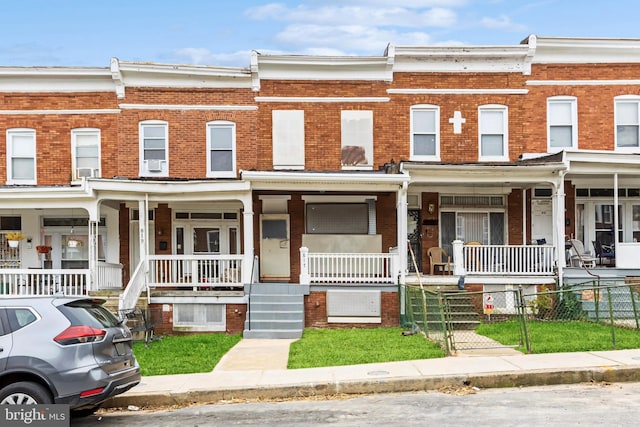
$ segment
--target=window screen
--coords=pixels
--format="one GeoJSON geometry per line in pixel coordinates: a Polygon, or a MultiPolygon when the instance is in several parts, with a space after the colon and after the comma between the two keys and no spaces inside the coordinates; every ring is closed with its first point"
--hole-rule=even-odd
{"type": "Polygon", "coordinates": [[[368,207],[367,203],[336,203],[332,204],[307,204],[306,209],[306,232],[309,234],[367,234],[369,222],[368,219],[368,207]]]}

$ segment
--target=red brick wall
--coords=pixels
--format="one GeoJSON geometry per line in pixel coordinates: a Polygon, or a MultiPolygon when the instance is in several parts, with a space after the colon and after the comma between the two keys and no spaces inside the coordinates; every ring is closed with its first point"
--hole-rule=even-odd
{"type": "Polygon", "coordinates": [[[381,324],[335,323],[328,323],[326,303],[326,291],[311,291],[309,295],[305,297],[305,327],[310,328],[327,328],[375,327],[386,326],[400,326],[399,301],[397,292],[381,292],[381,324]]]}

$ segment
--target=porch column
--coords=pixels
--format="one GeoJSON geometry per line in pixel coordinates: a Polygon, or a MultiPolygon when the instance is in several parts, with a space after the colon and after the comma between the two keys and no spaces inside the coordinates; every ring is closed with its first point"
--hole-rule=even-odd
{"type": "Polygon", "coordinates": [[[251,195],[250,194],[242,198],[243,208],[243,246],[242,279],[244,283],[251,283],[253,279],[252,274],[254,265],[254,215],[251,195]]]}
{"type": "MultiPolygon", "coordinates": [[[[146,263],[148,262],[147,255],[148,257],[147,238],[148,220],[147,216],[148,210],[148,199],[146,198],[143,200],[139,200],[138,204],[139,218],[139,252],[140,260],[146,263]]],[[[143,270],[148,273],[148,267],[143,270]]],[[[146,282],[149,278],[144,278],[146,282]]]]}
{"type": "Polygon", "coordinates": [[[97,202],[86,207],[89,216],[88,227],[88,268],[89,272],[88,277],[87,290],[98,290],[97,275],[98,247],[98,226],[100,217],[99,214],[100,208],[97,202]]]}
{"type": "Polygon", "coordinates": [[[553,224],[554,232],[553,244],[556,249],[556,260],[558,268],[559,282],[562,285],[562,269],[566,266],[565,251],[565,245],[564,247],[565,237],[564,231],[565,223],[565,201],[564,172],[561,172],[557,181],[553,185],[556,190],[552,199],[553,224]]]}
{"type": "MultiPolygon", "coordinates": [[[[397,192],[397,250],[399,273],[399,283],[404,285],[407,262],[408,235],[407,224],[408,209],[407,194],[407,184],[405,181],[397,192]]],[[[400,301],[404,301],[403,297],[400,301]]]]}

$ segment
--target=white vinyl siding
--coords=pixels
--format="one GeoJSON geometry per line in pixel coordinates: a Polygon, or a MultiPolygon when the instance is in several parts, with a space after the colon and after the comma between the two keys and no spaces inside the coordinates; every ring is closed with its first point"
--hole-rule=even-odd
{"type": "Polygon", "coordinates": [[[616,143],[615,147],[617,151],[637,152],[640,151],[640,97],[634,96],[621,96],[616,98],[615,103],[615,120],[616,126],[615,139],[616,143]]]}
{"type": "Polygon", "coordinates": [[[548,152],[556,152],[566,148],[577,148],[577,101],[575,97],[569,97],[562,96],[548,98],[547,103],[548,142],[548,152]]]}
{"type": "Polygon", "coordinates": [[[274,169],[294,169],[299,170],[304,169],[305,163],[305,147],[304,110],[274,110],[272,114],[273,165],[274,169]]]}
{"type": "Polygon", "coordinates": [[[508,160],[508,116],[507,107],[500,105],[486,105],[480,107],[478,112],[479,122],[479,159],[489,161],[496,160],[500,161],[504,160],[508,160]]]}
{"type": "Polygon", "coordinates": [[[100,177],[100,129],[79,128],[71,130],[72,158],[72,163],[73,179],[78,180],[84,177],[100,177]]]}
{"type": "Polygon", "coordinates": [[[434,105],[416,105],[411,108],[411,160],[440,160],[440,132],[439,128],[440,114],[439,107],[434,105]]]}
{"type": "Polygon", "coordinates": [[[235,177],[236,173],[236,152],[235,123],[226,121],[216,121],[207,123],[207,177],[235,177]]]}
{"type": "Polygon", "coordinates": [[[341,143],[342,149],[341,158],[341,162],[343,169],[371,169],[373,162],[373,111],[357,111],[345,110],[341,112],[341,143]]]}
{"type": "Polygon", "coordinates": [[[31,185],[36,184],[36,132],[32,129],[9,129],[7,132],[7,184],[27,184],[31,185]]]}

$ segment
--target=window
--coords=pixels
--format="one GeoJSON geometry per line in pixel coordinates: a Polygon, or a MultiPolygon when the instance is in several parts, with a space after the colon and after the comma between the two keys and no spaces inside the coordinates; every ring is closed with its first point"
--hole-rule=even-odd
{"type": "Polygon", "coordinates": [[[304,169],[305,161],[305,146],[304,111],[300,110],[272,111],[272,122],[273,164],[274,169],[304,169]]]}
{"type": "Polygon", "coordinates": [[[71,132],[72,156],[72,163],[73,179],[78,180],[84,177],[100,177],[100,129],[73,129],[71,132]]]}
{"type": "Polygon", "coordinates": [[[484,160],[508,160],[508,144],[507,107],[500,105],[486,105],[479,108],[479,159],[484,160]]]}
{"type": "Polygon", "coordinates": [[[207,177],[235,177],[236,173],[235,165],[236,161],[235,156],[235,123],[226,121],[215,121],[207,124],[207,150],[208,154],[207,161],[207,177]]]}
{"type": "Polygon", "coordinates": [[[141,160],[140,171],[140,176],[168,176],[168,123],[160,121],[145,121],[140,123],[139,134],[140,132],[140,156],[141,160]]]}
{"type": "Polygon", "coordinates": [[[439,107],[434,105],[416,105],[411,108],[411,149],[411,160],[440,160],[439,134],[440,135],[439,129],[440,115],[439,107]]]}
{"type": "Polygon", "coordinates": [[[559,151],[566,148],[577,148],[577,99],[574,97],[561,96],[548,98],[547,118],[548,128],[548,152],[559,151]]]}
{"type": "Polygon", "coordinates": [[[375,224],[375,206],[371,203],[308,203],[306,206],[306,233],[311,234],[375,234],[375,230],[371,230],[373,224],[375,224]]]}
{"type": "Polygon", "coordinates": [[[35,130],[31,129],[9,129],[7,132],[7,184],[36,184],[36,143],[35,139],[36,135],[35,130]]]}
{"type": "Polygon", "coordinates": [[[640,97],[634,96],[622,96],[615,99],[615,111],[616,133],[615,137],[616,143],[616,150],[625,151],[637,151],[640,147],[640,139],[639,135],[640,131],[640,97]]]}
{"type": "Polygon", "coordinates": [[[212,331],[224,331],[226,328],[226,312],[225,314],[226,305],[222,304],[174,304],[174,327],[181,328],[188,328],[189,330],[212,331]]]}
{"type": "Polygon", "coordinates": [[[342,145],[341,156],[341,163],[343,168],[364,169],[371,169],[373,162],[373,111],[342,111],[341,116],[341,141],[342,145]]]}

